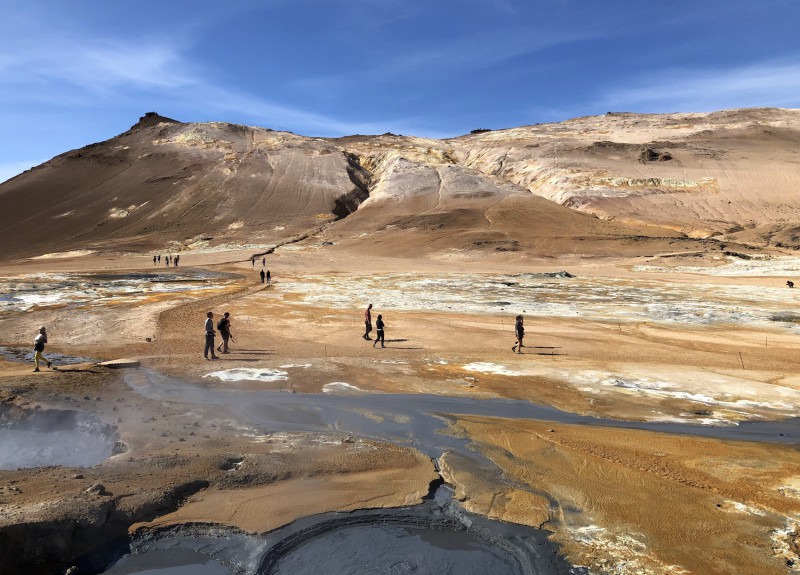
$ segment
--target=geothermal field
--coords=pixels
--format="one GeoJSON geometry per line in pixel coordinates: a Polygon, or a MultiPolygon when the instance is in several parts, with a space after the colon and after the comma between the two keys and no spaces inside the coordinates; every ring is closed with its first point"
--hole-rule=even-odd
{"type": "Polygon", "coordinates": [[[4,226],[0,275],[0,574],[265,574],[778,574],[800,571],[800,202],[800,110],[752,109],[701,114],[615,114],[437,140],[391,135],[322,139],[224,123],[186,124],[150,113],[122,135],[63,154],[0,185],[0,209],[26,214],[4,226]],[[204,360],[204,323],[208,311],[231,318],[230,353],[204,360]],[[364,310],[385,322],[385,348],[364,339],[364,310]],[[33,373],[33,337],[47,327],[46,366],[33,373]],[[517,315],[524,316],[524,347],[513,350],[517,315]],[[166,255],[180,255],[179,266],[166,265],[166,255]]]}

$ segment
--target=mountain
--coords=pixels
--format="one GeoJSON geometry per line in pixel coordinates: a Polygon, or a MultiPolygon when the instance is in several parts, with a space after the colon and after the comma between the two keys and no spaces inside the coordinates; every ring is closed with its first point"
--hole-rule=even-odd
{"type": "Polygon", "coordinates": [[[50,252],[83,249],[139,251],[233,245],[259,245],[301,241],[391,256],[486,256],[513,258],[571,253],[591,255],[633,255],[664,251],[719,249],[718,241],[792,247],[800,247],[800,206],[795,192],[800,182],[800,110],[748,109],[710,113],[650,115],[615,113],[557,123],[475,133],[445,141],[389,134],[326,139],[224,123],[182,123],[150,112],[122,135],[60,155],[0,185],[0,209],[16,215],[4,225],[4,258],[28,257],[50,252]]]}

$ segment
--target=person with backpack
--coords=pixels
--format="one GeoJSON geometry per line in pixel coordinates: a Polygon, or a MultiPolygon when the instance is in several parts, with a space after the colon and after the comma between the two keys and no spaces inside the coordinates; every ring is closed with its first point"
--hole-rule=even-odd
{"type": "Polygon", "coordinates": [[[39,332],[34,341],[34,353],[35,367],[34,372],[40,372],[40,362],[46,362],[47,367],[51,368],[52,362],[44,357],[43,354],[47,340],[46,328],[43,326],[39,328],[39,332]]]}
{"type": "Polygon", "coordinates": [[[270,270],[267,270],[266,273],[266,281],[267,285],[270,285],[271,281],[271,274],[270,270]]]}
{"type": "Polygon", "coordinates": [[[512,352],[516,350],[518,354],[521,354],[521,348],[524,347],[523,342],[524,333],[523,316],[521,315],[516,316],[515,329],[516,340],[517,340],[512,348],[512,352]]]}
{"type": "Polygon", "coordinates": [[[214,353],[214,341],[216,332],[214,328],[213,316],[213,312],[209,311],[207,314],[207,318],[204,325],[205,333],[205,343],[204,356],[206,360],[209,360],[209,350],[211,354],[210,360],[214,360],[219,358],[214,353]]]}
{"type": "Polygon", "coordinates": [[[217,328],[223,340],[221,344],[217,347],[217,351],[226,354],[230,353],[228,347],[228,340],[233,338],[230,329],[231,324],[229,312],[225,312],[222,319],[221,318],[217,324],[217,328]]]}
{"type": "Polygon", "coordinates": [[[384,323],[382,319],[382,315],[379,314],[376,321],[376,337],[373,343],[373,348],[380,341],[382,348],[385,348],[384,339],[384,323]]]}
{"type": "Polygon", "coordinates": [[[263,269],[261,270],[260,270],[259,274],[261,281],[262,285],[265,281],[265,273],[263,269]]]}

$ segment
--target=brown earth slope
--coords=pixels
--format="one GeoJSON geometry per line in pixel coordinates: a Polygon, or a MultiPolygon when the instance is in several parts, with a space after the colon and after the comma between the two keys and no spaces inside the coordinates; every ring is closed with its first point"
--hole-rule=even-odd
{"type": "Polygon", "coordinates": [[[5,252],[26,255],[78,249],[124,246],[136,249],[159,248],[213,241],[217,244],[232,241],[238,244],[275,242],[311,230],[350,211],[367,195],[364,171],[340,150],[322,141],[264,129],[220,123],[185,124],[149,113],[127,132],[106,141],[68,152],[12,179],[0,186],[0,209],[7,213],[12,210],[20,217],[6,220],[3,236],[5,252]]]}
{"type": "Polygon", "coordinates": [[[308,242],[392,256],[427,254],[511,258],[533,255],[640,255],[720,248],[692,238],[792,248],[800,245],[800,204],[793,200],[800,178],[800,110],[749,109],[703,114],[613,114],[438,140],[391,135],[322,139],[224,123],[183,123],[149,113],[127,132],[106,141],[65,153],[0,185],[0,209],[21,215],[7,223],[3,235],[6,259],[79,249],[112,251],[183,250],[230,246],[265,246],[310,238],[308,242]]]}

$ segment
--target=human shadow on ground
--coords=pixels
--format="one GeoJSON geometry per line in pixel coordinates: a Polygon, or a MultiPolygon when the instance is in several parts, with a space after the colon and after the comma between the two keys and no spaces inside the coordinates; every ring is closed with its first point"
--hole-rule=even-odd
{"type": "Polygon", "coordinates": [[[386,339],[385,342],[388,343],[400,343],[410,341],[407,339],[386,339]]]}
{"type": "MultiPolygon", "coordinates": [[[[422,347],[406,347],[392,346],[388,346],[384,349],[401,350],[424,350],[424,348],[422,347]]],[[[388,339],[387,342],[388,344],[388,339]]]]}
{"type": "Polygon", "coordinates": [[[52,369],[54,371],[64,373],[99,373],[99,370],[91,368],[83,367],[78,367],[72,368],[69,366],[53,366],[52,369]]]}
{"type": "Polygon", "coordinates": [[[264,349],[256,349],[240,348],[235,352],[240,353],[245,353],[249,352],[253,353],[262,352],[270,352],[274,350],[264,349]]]}

